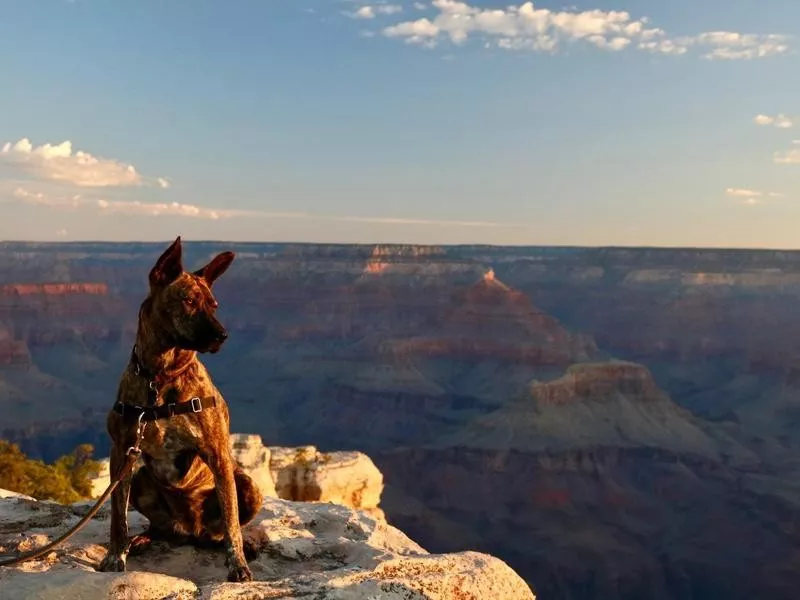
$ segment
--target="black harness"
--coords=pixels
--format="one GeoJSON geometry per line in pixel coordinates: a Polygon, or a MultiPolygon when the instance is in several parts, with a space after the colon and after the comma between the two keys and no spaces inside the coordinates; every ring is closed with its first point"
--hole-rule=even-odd
{"type": "Polygon", "coordinates": [[[156,374],[150,373],[141,363],[136,352],[135,344],[131,353],[131,363],[135,374],[147,381],[148,391],[148,397],[147,406],[142,406],[116,401],[112,408],[127,421],[135,421],[148,422],[185,414],[200,413],[205,409],[215,407],[217,403],[216,397],[212,396],[203,398],[194,397],[187,401],[157,405],[159,396],[158,387],[156,381],[156,374]]]}

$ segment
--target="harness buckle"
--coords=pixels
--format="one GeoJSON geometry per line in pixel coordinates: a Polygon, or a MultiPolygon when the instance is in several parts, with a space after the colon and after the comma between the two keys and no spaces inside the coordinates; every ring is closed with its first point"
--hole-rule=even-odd
{"type": "Polygon", "coordinates": [[[192,410],[192,412],[197,413],[202,411],[202,406],[201,401],[199,397],[193,397],[190,402],[192,410]]]}

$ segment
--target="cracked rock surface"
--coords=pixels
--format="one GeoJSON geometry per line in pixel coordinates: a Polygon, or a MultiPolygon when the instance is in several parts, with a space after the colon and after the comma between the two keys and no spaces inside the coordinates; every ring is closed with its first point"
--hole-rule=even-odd
{"type": "MultiPolygon", "coordinates": [[[[217,600],[295,599],[322,600],[535,600],[529,586],[503,561],[488,555],[470,551],[443,555],[429,554],[402,532],[365,512],[335,504],[312,502],[294,502],[268,497],[259,513],[243,532],[261,548],[260,556],[249,563],[255,580],[248,583],[227,583],[223,552],[156,542],[140,554],[129,558],[127,573],[98,573],[94,568],[107,552],[109,510],[108,504],[77,534],[45,558],[0,570],[1,597],[16,600],[182,600],[186,599],[217,600]]],[[[68,506],[13,496],[0,499],[0,554],[11,554],[41,547],[74,525],[93,503],[85,502],[68,506]]],[[[144,531],[147,520],[133,510],[128,515],[131,536],[144,531]]]]}

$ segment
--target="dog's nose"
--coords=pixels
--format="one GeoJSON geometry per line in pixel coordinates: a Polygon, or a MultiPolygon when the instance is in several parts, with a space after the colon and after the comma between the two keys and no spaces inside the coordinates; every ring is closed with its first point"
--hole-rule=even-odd
{"type": "Polygon", "coordinates": [[[226,331],[222,331],[218,333],[218,337],[220,341],[224,341],[227,339],[228,335],[228,334],[226,331]]]}

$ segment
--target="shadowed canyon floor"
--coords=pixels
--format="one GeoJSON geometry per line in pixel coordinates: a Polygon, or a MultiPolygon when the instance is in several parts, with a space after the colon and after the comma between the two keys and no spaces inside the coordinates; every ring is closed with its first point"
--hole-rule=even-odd
{"type": "MultiPolygon", "coordinates": [[[[383,503],[387,518],[431,551],[484,550],[499,556],[532,583],[540,598],[590,599],[793,598],[800,579],[800,438],[800,322],[795,313],[800,284],[800,253],[773,251],[292,245],[187,243],[187,269],[222,249],[235,249],[239,257],[219,284],[220,316],[232,335],[221,353],[203,358],[232,408],[232,430],[260,434],[268,445],[315,445],[324,450],[355,448],[369,452],[383,473],[386,486],[383,503]]],[[[146,290],[146,272],[162,248],[156,244],[6,244],[0,246],[0,436],[19,442],[28,453],[50,459],[81,442],[94,442],[102,456],[109,450],[103,422],[130,351],[137,308],[146,290]]]]}

